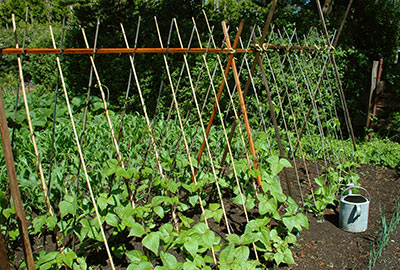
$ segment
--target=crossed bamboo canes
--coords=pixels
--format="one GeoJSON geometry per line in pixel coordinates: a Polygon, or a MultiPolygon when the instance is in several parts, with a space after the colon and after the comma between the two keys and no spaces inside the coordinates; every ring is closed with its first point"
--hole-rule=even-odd
{"type": "MultiPolygon", "coordinates": [[[[65,98],[70,119],[73,130],[76,145],[77,145],[79,156],[82,166],[88,189],[97,220],[100,228],[101,233],[104,243],[111,268],[114,270],[115,268],[112,257],[111,252],[108,245],[107,238],[105,234],[99,212],[96,204],[96,200],[94,196],[88,174],[87,169],[80,142],[79,137],[76,130],[75,123],[70,104],[68,94],[66,87],[61,65],[60,58],[58,55],[56,59],[59,73],[65,98]]],[[[50,27],[50,31],[52,36],[53,46],[56,49],[56,45],[54,41],[54,38],[51,26],[50,27]]]]}
{"type": "MultiPolygon", "coordinates": [[[[97,82],[100,91],[103,104],[107,121],[110,131],[113,143],[116,150],[117,158],[122,168],[125,169],[125,165],[123,159],[123,157],[120,151],[119,144],[115,135],[115,133],[111,119],[109,115],[109,113],[106,99],[102,84],[94,61],[94,56],[90,54],[90,60],[97,82]]],[[[128,180],[124,178],[124,181],[129,195],[129,199],[131,204],[133,208],[135,208],[135,204],[133,194],[129,184],[128,180]]],[[[85,33],[85,31],[82,27],[82,33],[87,48],[89,48],[89,46],[85,33]]]]}
{"type": "MultiPolygon", "coordinates": [[[[297,170],[297,165],[296,158],[293,152],[293,146],[291,138],[289,134],[289,127],[288,127],[290,119],[286,119],[283,106],[283,98],[280,94],[280,89],[283,88],[287,99],[290,110],[290,114],[293,120],[293,124],[295,129],[296,138],[300,145],[301,155],[305,169],[307,179],[311,190],[314,203],[315,203],[314,195],[312,190],[311,181],[307,166],[299,138],[296,118],[287,85],[285,73],[283,69],[283,64],[280,58],[279,52],[277,53],[277,57],[279,65],[278,72],[283,79],[283,87],[279,87],[274,69],[271,63],[270,57],[266,53],[265,55],[271,74],[273,80],[273,84],[278,98],[278,102],[284,127],[286,132],[288,141],[291,151],[291,158],[295,169],[298,186],[302,202],[304,203],[304,199],[299,177],[297,170]]],[[[287,54],[284,60],[286,60],[287,54]]],[[[271,36],[273,33],[271,31],[271,36]]],[[[253,39],[255,40],[255,36],[253,39]]]]}
{"type": "MultiPolygon", "coordinates": [[[[146,124],[149,131],[152,144],[155,156],[157,167],[162,178],[165,179],[165,175],[160,161],[159,153],[157,149],[156,141],[154,135],[154,131],[150,123],[149,117],[148,116],[146,107],[141,89],[134,63],[134,59],[132,55],[129,55],[130,65],[131,63],[132,72],[134,76],[140,99],[140,100],[145,117],[146,121],[146,124]]],[[[172,215],[176,230],[179,232],[179,228],[178,221],[177,217],[175,213],[175,207],[172,211],[172,215]]],[[[120,24],[124,38],[125,42],[127,48],[129,48],[129,44],[127,39],[126,36],[124,28],[122,24],[120,24]]]]}
{"type": "MultiPolygon", "coordinates": [[[[209,145],[207,139],[206,140],[206,144],[210,162],[217,189],[218,195],[220,199],[221,204],[221,208],[222,208],[228,234],[232,233],[231,232],[222,196],[219,183],[209,145]]],[[[179,122],[179,124],[183,135],[183,126],[179,108],[171,76],[168,63],[164,54],[163,58],[168,77],[169,83],[173,97],[174,103],[175,108],[179,122]]],[[[195,101],[196,108],[198,115],[204,138],[208,138],[207,137],[201,115],[200,110],[194,89],[193,82],[190,73],[186,55],[184,55],[185,66],[187,70],[191,88],[194,101],[195,101]]],[[[161,38],[160,31],[158,25],[157,19],[158,18],[154,17],[155,22],[160,45],[163,49],[163,43],[161,38]]]]}
{"type": "MultiPolygon", "coordinates": [[[[181,117],[179,113],[179,108],[177,108],[177,104],[175,92],[173,90],[174,96],[173,102],[177,110],[177,114],[179,119],[179,123],[182,136],[184,142],[185,148],[187,154],[191,172],[194,176],[194,167],[192,161],[188,144],[181,117]]],[[[132,70],[135,78],[137,88],[138,88],[142,103],[142,107],[145,113],[146,109],[142,95],[139,81],[137,78],[136,71],[132,60],[132,56],[130,56],[132,70]]],[[[150,124],[150,121],[147,116],[146,112],[146,120],[151,136],[152,143],[155,151],[157,153],[156,141],[154,137],[152,128],[150,124]]],[[[202,199],[198,193],[198,198],[200,206],[204,219],[205,225],[209,228],[202,199]]],[[[218,263],[214,249],[212,245],[211,250],[214,262],[216,264],[218,263]]],[[[121,27],[124,37],[127,48],[129,48],[129,45],[127,41],[123,25],[121,23],[121,27]]],[[[195,184],[197,185],[197,180],[195,177],[194,180],[195,184]]],[[[170,73],[168,72],[168,77],[170,77],[170,73]]]]}
{"type": "MultiPolygon", "coordinates": [[[[251,168],[251,162],[249,156],[249,154],[242,130],[241,122],[236,107],[235,103],[233,99],[233,95],[236,89],[236,84],[231,92],[228,82],[226,70],[229,64],[229,59],[226,67],[224,71],[220,55],[217,55],[217,62],[216,67],[219,66],[223,79],[220,86],[219,91],[223,91],[222,90],[225,85],[229,98],[230,103],[229,104],[232,108],[234,113],[235,121],[234,123],[238,123],[239,127],[239,133],[246,159],[248,163],[249,168],[251,168]]],[[[223,167],[226,156],[229,149],[227,145],[230,144],[233,136],[232,132],[229,137],[227,142],[226,149],[221,159],[220,166],[223,167]]],[[[210,26],[206,13],[203,11],[205,19],[213,45],[215,46],[215,42],[210,26]]],[[[217,108],[221,94],[218,93],[215,102],[214,109],[217,108]]],[[[224,30],[225,35],[224,42],[228,38],[228,30],[227,28],[225,32],[224,30]]],[[[256,186],[254,183],[255,191],[257,192],[256,186]]],[[[213,81],[213,79],[210,83],[210,87],[213,81]]],[[[240,38],[240,34],[236,36],[240,38]]],[[[225,172],[222,169],[221,173],[225,172]]],[[[240,26],[237,31],[239,32],[240,26]]],[[[212,121],[211,118],[210,116],[210,121],[212,121]]]]}
{"type": "MultiPolygon", "coordinates": [[[[321,145],[321,146],[327,157],[329,165],[331,166],[334,162],[334,161],[329,150],[329,147],[327,143],[327,139],[325,135],[320,139],[325,141],[321,145]]],[[[325,113],[320,116],[325,116],[325,120],[321,118],[321,120],[326,122],[327,124],[330,118],[331,119],[333,120],[333,116],[331,111],[332,105],[332,103],[335,107],[334,96],[331,96],[331,99],[328,100],[331,104],[327,106],[329,110],[329,115],[325,113]]],[[[311,69],[313,77],[317,78],[318,75],[315,69],[315,67],[314,63],[316,58],[312,58],[310,62],[311,69]]],[[[327,92],[326,82],[330,83],[330,78],[326,72],[324,78],[323,83],[323,89],[327,92]]],[[[326,133],[330,133],[329,136],[333,136],[332,135],[332,129],[328,128],[326,133]]],[[[335,155],[337,161],[336,165],[340,163],[339,156],[335,155]]],[[[337,139],[337,134],[336,129],[333,129],[334,134],[333,134],[337,139]]],[[[333,43],[333,39],[334,39],[336,35],[334,33],[332,40],[329,42],[333,43]]],[[[323,93],[319,90],[319,95],[320,99],[323,93]]],[[[305,44],[307,44],[307,40],[304,40],[305,44]]],[[[296,38],[297,40],[297,35],[296,38]]],[[[321,58],[323,57],[322,55],[321,58]]]]}
{"type": "MultiPolygon", "coordinates": [[[[27,117],[27,120],[31,137],[32,143],[37,161],[36,160],[39,172],[40,179],[45,198],[45,202],[47,210],[51,216],[54,216],[54,211],[51,205],[48,194],[48,189],[45,181],[44,176],[41,160],[39,152],[34,133],[34,129],[32,123],[26,92],[23,74],[21,57],[18,54],[17,60],[18,62],[19,76],[24,102],[25,109],[27,117]]],[[[14,13],[12,16],[13,30],[16,36],[16,29],[15,18],[14,13]]],[[[16,48],[19,48],[18,42],[16,42],[16,48]]]]}
{"type": "MultiPolygon", "coordinates": [[[[57,63],[70,116],[77,144],[81,162],[90,192],[91,197],[100,226],[112,268],[114,268],[111,256],[100,220],[88,177],[82,151],[75,128],[72,114],[61,68],[60,58],[57,55],[57,63]]],[[[189,78],[191,88],[204,138],[204,143],[207,148],[211,164],[211,168],[213,172],[224,213],[228,233],[230,233],[230,229],[219,187],[214,164],[207,138],[208,135],[202,122],[201,111],[198,104],[194,86],[189,66],[187,60],[187,54],[183,54],[185,65],[189,78]]],[[[19,57],[18,60],[20,75],[28,121],[34,147],[35,153],[38,159],[38,164],[41,177],[43,190],[45,191],[45,198],[47,195],[46,205],[51,215],[52,209],[48,199],[47,188],[45,183],[41,166],[39,154],[33,134],[33,128],[31,122],[23,81],[22,65],[19,57]]],[[[91,63],[100,89],[107,119],[110,129],[113,142],[116,148],[118,160],[120,161],[122,167],[124,168],[123,159],[119,149],[119,143],[115,136],[113,126],[108,114],[107,105],[102,87],[94,62],[94,56],[90,56],[91,63]]],[[[173,96],[173,102],[180,124],[185,146],[187,152],[193,178],[195,178],[195,174],[193,166],[191,162],[190,153],[184,130],[182,119],[180,116],[179,107],[172,81],[167,59],[164,54],[164,60],[173,96]]],[[[236,87],[238,92],[242,111],[246,122],[247,117],[243,94],[241,92],[239,77],[234,58],[231,62],[233,70],[236,87]]],[[[164,176],[163,172],[157,151],[156,142],[153,135],[149,120],[147,116],[145,104],[140,89],[139,91],[143,108],[146,118],[146,122],[151,135],[152,143],[156,157],[157,166],[162,176],[164,176]]],[[[218,100],[219,99],[213,84],[211,88],[216,99],[215,107],[223,125],[224,135],[227,142],[227,147],[230,157],[233,162],[233,155],[230,143],[227,134],[218,100]]],[[[231,46],[226,25],[223,23],[224,34],[227,36],[226,41],[229,50],[237,46],[231,46]]],[[[130,55],[132,70],[138,88],[140,88],[133,62],[133,56],[130,55]]],[[[213,77],[212,77],[206,60],[205,53],[202,56],[204,60],[208,76],[211,82],[213,77]]],[[[234,163],[233,167],[236,181],[240,191],[242,202],[244,202],[234,163]]],[[[249,141],[251,141],[251,131],[248,123],[245,123],[249,141]]],[[[156,25],[161,47],[163,47],[161,38],[156,18],[155,19],[156,25]]],[[[176,20],[174,20],[181,46],[183,47],[176,20]]],[[[302,151],[299,136],[296,127],[296,132],[301,153],[302,151]]],[[[50,27],[54,49],[56,49],[53,33],[50,27]]],[[[125,33],[121,24],[127,48],[129,48],[125,33]]],[[[250,143],[251,152],[255,157],[255,150],[250,143]]],[[[130,196],[132,207],[135,207],[132,194],[130,196]]],[[[84,31],[82,30],[85,39],[86,47],[89,48],[84,31]]],[[[204,212],[200,196],[199,201],[204,212]]],[[[201,48],[199,35],[195,26],[201,48]]],[[[334,62],[334,58],[330,57],[331,62],[334,62]]],[[[226,76],[224,73],[224,82],[226,82],[226,76]]],[[[244,209],[247,220],[248,221],[247,213],[244,209]]],[[[214,260],[216,264],[215,255],[213,251],[214,260]]],[[[282,106],[282,100],[280,100],[280,106],[282,106]]],[[[249,81],[253,84],[251,77],[249,81]]],[[[286,122],[284,127],[287,129],[286,122]]],[[[260,68],[262,65],[260,60],[260,62],[260,68]]],[[[257,166],[255,162],[254,166],[257,166]]]]}
{"type": "MultiPolygon", "coordinates": [[[[243,211],[244,211],[247,223],[249,222],[249,219],[247,210],[245,204],[245,200],[241,186],[238,177],[234,160],[234,158],[232,150],[224,122],[223,115],[218,101],[216,89],[215,89],[210,71],[207,61],[206,56],[206,54],[203,54],[202,56],[204,64],[206,68],[207,74],[209,78],[211,83],[211,87],[213,91],[214,97],[215,98],[219,116],[223,130],[223,132],[227,145],[229,152],[231,162],[237,187],[239,192],[242,204],[243,211]]],[[[196,26],[194,18],[192,18],[193,23],[194,23],[199,44],[200,47],[202,47],[202,43],[201,42],[199,33],[196,26]]],[[[259,260],[256,248],[255,243],[253,243],[253,247],[255,254],[257,260],[259,260]]],[[[178,33],[179,40],[181,44],[182,45],[180,36],[178,33]]],[[[176,24],[176,19],[175,22],[176,24]]]]}

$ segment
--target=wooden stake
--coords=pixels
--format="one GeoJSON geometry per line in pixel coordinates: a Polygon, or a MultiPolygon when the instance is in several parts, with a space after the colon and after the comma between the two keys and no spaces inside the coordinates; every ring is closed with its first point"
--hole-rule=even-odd
{"type": "Polygon", "coordinates": [[[6,163],[8,176],[10,181],[10,188],[18,223],[19,223],[19,229],[23,239],[24,245],[24,252],[25,256],[26,264],[29,270],[34,270],[35,268],[29,236],[24,212],[19,189],[16,173],[13,155],[11,146],[10,139],[6,117],[2,91],[0,87],[0,130],[5,161],[6,163]]]}
{"type": "Polygon", "coordinates": [[[8,261],[8,256],[6,248],[3,237],[1,231],[0,234],[0,269],[3,270],[9,270],[10,268],[9,259],[8,261]]]}

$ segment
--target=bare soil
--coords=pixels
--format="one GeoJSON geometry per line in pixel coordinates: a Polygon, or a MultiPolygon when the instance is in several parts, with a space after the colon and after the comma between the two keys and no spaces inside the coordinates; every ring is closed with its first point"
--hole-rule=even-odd
{"type": "MultiPolygon", "coordinates": [[[[395,200],[399,198],[400,184],[400,176],[398,172],[391,169],[369,165],[363,165],[358,169],[361,185],[369,191],[371,197],[370,202],[368,228],[364,233],[351,233],[343,231],[338,227],[339,207],[329,208],[325,210],[324,215],[319,217],[308,214],[310,225],[309,230],[301,232],[297,247],[293,249],[294,258],[297,265],[285,266],[280,268],[287,269],[368,269],[371,245],[377,238],[382,228],[381,223],[381,217],[383,212],[389,220],[393,213],[395,200]]],[[[400,257],[400,225],[392,236],[390,240],[374,269],[399,269],[400,257]]]]}

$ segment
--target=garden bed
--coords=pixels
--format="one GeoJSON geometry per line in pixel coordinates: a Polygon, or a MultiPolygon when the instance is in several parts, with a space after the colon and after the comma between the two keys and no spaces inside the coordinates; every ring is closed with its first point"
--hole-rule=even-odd
{"type": "MultiPolygon", "coordinates": [[[[309,230],[303,230],[298,237],[297,247],[292,250],[296,265],[282,265],[273,267],[279,269],[368,269],[371,245],[372,241],[375,241],[381,229],[381,221],[382,211],[389,220],[392,215],[394,203],[400,189],[400,175],[396,170],[370,165],[362,165],[358,170],[362,186],[366,188],[371,195],[368,230],[363,233],[351,233],[345,232],[338,228],[338,215],[339,207],[324,209],[324,216],[315,216],[308,213],[309,223],[309,230]]],[[[390,239],[381,257],[377,259],[376,269],[396,269],[400,252],[399,246],[400,240],[400,234],[398,229],[390,239]]],[[[231,202],[230,198],[225,198],[227,211],[233,231],[239,233],[244,229],[246,222],[241,208],[231,202]]],[[[99,265],[93,269],[109,269],[106,260],[107,256],[103,248],[99,250],[88,250],[89,254],[87,261],[87,265],[99,265]]],[[[42,249],[49,251],[56,250],[52,237],[48,235],[35,239],[34,249],[35,253],[42,249]],[[46,246],[42,245],[46,237],[46,246]]],[[[123,241],[132,249],[141,248],[138,242],[132,237],[120,238],[116,239],[111,236],[109,240],[111,244],[123,241]]],[[[225,238],[226,230],[222,223],[211,222],[210,226],[220,237],[225,238]]],[[[116,260],[117,269],[125,269],[129,264],[127,260],[116,260]]],[[[315,166],[307,161],[310,177],[316,177],[315,166]]],[[[300,168],[300,179],[306,189],[307,184],[304,170],[300,168]]],[[[193,209],[191,217],[197,222],[200,217],[200,212],[193,209]]],[[[20,247],[17,256],[21,261],[24,257],[20,247]]],[[[289,169],[288,173],[289,177],[293,176],[295,169],[289,169]]],[[[70,237],[64,241],[74,241],[70,237]]],[[[299,201],[298,194],[293,196],[299,201]]],[[[180,254],[174,254],[179,260],[180,254]]]]}
{"type": "MultiPolygon", "coordinates": [[[[400,176],[395,170],[369,165],[362,165],[358,170],[362,186],[368,190],[371,196],[368,228],[366,232],[360,233],[351,233],[345,232],[338,228],[338,217],[339,207],[326,209],[323,216],[316,217],[310,214],[308,215],[310,228],[301,232],[297,247],[292,251],[297,265],[286,266],[282,268],[291,269],[368,269],[370,252],[372,241],[375,241],[381,229],[381,222],[382,210],[388,220],[392,215],[396,198],[399,194],[400,186],[400,176]]],[[[400,235],[397,228],[397,232],[393,235],[380,260],[379,258],[375,269],[395,269],[398,265],[400,235]],[[390,262],[391,268],[387,268],[387,265],[383,262],[390,262]]]]}

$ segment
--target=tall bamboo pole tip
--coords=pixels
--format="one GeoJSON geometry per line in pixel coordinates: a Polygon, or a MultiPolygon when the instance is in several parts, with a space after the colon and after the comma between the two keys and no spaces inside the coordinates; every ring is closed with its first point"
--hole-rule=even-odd
{"type": "Polygon", "coordinates": [[[14,33],[16,30],[15,14],[13,12],[11,16],[13,28],[14,33]]]}

